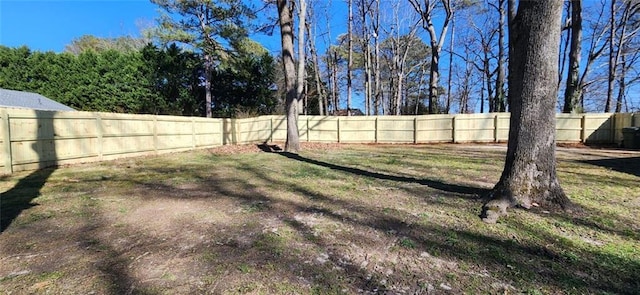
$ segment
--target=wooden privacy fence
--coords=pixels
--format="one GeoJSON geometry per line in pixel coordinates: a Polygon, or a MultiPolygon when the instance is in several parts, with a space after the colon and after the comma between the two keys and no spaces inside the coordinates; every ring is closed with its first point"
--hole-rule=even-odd
{"type": "MultiPolygon", "coordinates": [[[[0,108],[0,173],[35,169],[53,165],[107,160],[125,157],[207,148],[230,144],[243,144],[286,140],[286,118],[282,116],[266,116],[244,119],[227,119],[82,112],[55,112],[0,108]]],[[[509,113],[401,116],[336,117],[322,116],[299,116],[300,140],[309,142],[346,143],[424,143],[447,142],[498,142],[508,140],[509,113]]],[[[558,114],[556,135],[559,142],[620,143],[622,139],[622,127],[640,126],[640,114],[558,114]]]]}

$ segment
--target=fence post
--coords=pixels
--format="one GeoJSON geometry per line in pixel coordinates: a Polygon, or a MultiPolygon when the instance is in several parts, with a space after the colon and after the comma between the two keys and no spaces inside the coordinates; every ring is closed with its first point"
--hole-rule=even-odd
{"type": "Polygon", "coordinates": [[[498,142],[499,130],[499,118],[498,113],[495,113],[494,116],[494,142],[498,142]]]}
{"type": "Polygon", "coordinates": [[[417,116],[414,116],[413,125],[413,143],[416,144],[417,142],[417,116]]]}
{"type": "Polygon", "coordinates": [[[456,135],[457,137],[456,130],[456,120],[457,116],[454,115],[452,118],[452,139],[453,143],[455,143],[457,142],[456,135]]]}
{"type": "Polygon", "coordinates": [[[192,135],[192,150],[195,150],[197,146],[196,141],[196,127],[195,118],[193,117],[191,117],[192,135]]]}
{"type": "Polygon", "coordinates": [[[378,143],[378,136],[379,138],[378,131],[378,116],[375,116],[374,129],[374,142],[377,143],[378,143]]]}
{"type": "Polygon", "coordinates": [[[586,123],[587,117],[586,119],[586,114],[583,114],[581,117],[581,129],[580,140],[582,144],[586,143],[586,136],[587,130],[586,132],[587,125],[587,121],[586,123]]]}
{"type": "Polygon", "coordinates": [[[0,123],[0,129],[2,129],[2,134],[4,134],[3,143],[3,148],[2,146],[3,151],[6,156],[4,159],[4,167],[5,165],[4,173],[10,174],[13,172],[12,167],[11,139],[9,119],[9,115],[6,109],[2,109],[0,112],[0,116],[2,121],[0,123]]]}
{"type": "Polygon", "coordinates": [[[102,119],[100,113],[94,113],[94,114],[96,118],[96,125],[97,141],[98,157],[99,161],[103,161],[103,140],[104,132],[103,128],[102,119]]]}
{"type": "Polygon", "coordinates": [[[273,116],[270,116],[269,119],[269,135],[267,140],[269,143],[273,142],[273,136],[274,132],[273,127],[273,116]]]}
{"type": "Polygon", "coordinates": [[[307,132],[306,131],[307,136],[307,142],[311,142],[311,135],[309,133],[309,116],[305,116],[307,123],[307,128],[306,126],[307,132]]]}
{"type": "Polygon", "coordinates": [[[610,132],[611,134],[611,140],[610,142],[614,144],[617,144],[616,139],[617,139],[616,128],[617,121],[616,119],[616,115],[617,114],[613,113],[610,118],[611,118],[610,132]]]}
{"type": "Polygon", "coordinates": [[[155,115],[153,115],[153,139],[154,151],[157,155],[158,149],[158,133],[157,120],[157,116],[155,115]]]}
{"type": "Polygon", "coordinates": [[[224,126],[225,119],[221,119],[210,119],[213,120],[217,120],[219,123],[219,128],[220,146],[224,146],[225,144],[225,135],[226,137],[224,126]]]}
{"type": "Polygon", "coordinates": [[[337,140],[339,144],[341,142],[340,125],[340,117],[338,116],[336,116],[337,122],[337,140]]]}

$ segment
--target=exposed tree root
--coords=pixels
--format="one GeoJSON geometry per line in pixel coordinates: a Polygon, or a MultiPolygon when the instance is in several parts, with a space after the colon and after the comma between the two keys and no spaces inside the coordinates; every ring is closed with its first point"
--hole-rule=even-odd
{"type": "Polygon", "coordinates": [[[495,224],[499,218],[508,214],[506,209],[514,207],[520,207],[526,209],[530,209],[534,207],[541,207],[550,211],[561,211],[569,213],[574,212],[576,207],[568,198],[559,185],[547,190],[542,193],[538,192],[537,198],[529,195],[515,196],[509,189],[497,187],[490,192],[482,208],[480,217],[485,223],[495,224]]]}

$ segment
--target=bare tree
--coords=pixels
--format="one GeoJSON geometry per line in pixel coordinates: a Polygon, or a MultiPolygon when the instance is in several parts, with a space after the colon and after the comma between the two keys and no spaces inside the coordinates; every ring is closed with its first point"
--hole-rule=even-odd
{"type": "Polygon", "coordinates": [[[388,114],[397,115],[401,114],[406,75],[409,71],[407,64],[407,59],[417,43],[419,38],[416,36],[418,25],[418,21],[412,20],[401,14],[402,10],[400,3],[395,3],[393,7],[393,22],[388,29],[383,30],[388,37],[383,43],[382,46],[381,56],[386,63],[388,92],[389,93],[388,114]],[[406,27],[407,33],[401,32],[406,27]],[[408,27],[404,24],[408,21],[409,23],[408,27]]]}
{"type": "MultiPolygon", "coordinates": [[[[466,62],[464,63],[469,63],[481,74],[480,109],[481,113],[485,111],[484,104],[485,96],[488,103],[488,112],[498,112],[497,94],[494,94],[494,87],[498,85],[504,86],[504,80],[501,84],[496,80],[504,79],[504,69],[500,68],[500,64],[499,49],[497,56],[495,48],[500,45],[496,37],[499,33],[498,23],[491,17],[489,7],[478,7],[472,11],[468,18],[467,25],[472,30],[467,30],[467,34],[462,36],[461,45],[468,54],[462,55],[456,54],[466,62]],[[477,18],[476,14],[487,14],[488,17],[482,18],[477,18]],[[496,74],[501,70],[503,70],[502,77],[496,79],[496,74]],[[499,64],[495,65],[496,61],[499,64]]],[[[506,99],[503,96],[502,100],[506,99]]]]}
{"type": "Polygon", "coordinates": [[[298,22],[297,40],[298,42],[298,57],[296,89],[296,93],[298,108],[298,114],[302,113],[302,109],[307,105],[302,106],[302,102],[305,101],[306,96],[305,91],[305,78],[306,68],[305,45],[305,34],[306,30],[305,27],[307,23],[306,21],[307,5],[306,0],[297,0],[298,22]]]}
{"type": "Polygon", "coordinates": [[[429,113],[437,113],[436,105],[439,95],[438,91],[439,75],[440,75],[439,66],[440,54],[445,41],[447,32],[453,13],[451,2],[451,0],[421,0],[408,0],[421,17],[423,27],[428,33],[430,42],[431,50],[429,93],[429,113]],[[437,5],[440,4],[445,13],[440,32],[436,32],[436,27],[433,21],[433,19],[437,5]]]}
{"type": "Polygon", "coordinates": [[[493,112],[506,112],[505,84],[506,78],[505,72],[506,56],[504,48],[505,48],[505,43],[506,27],[505,23],[506,13],[506,0],[498,0],[497,6],[492,5],[498,12],[499,16],[499,20],[497,29],[498,33],[498,45],[497,68],[496,70],[497,74],[495,85],[495,96],[493,100],[493,112]]]}
{"type": "MultiPolygon", "coordinates": [[[[640,30],[640,27],[633,27],[629,26],[631,18],[635,16],[640,11],[640,1],[634,0],[625,0],[617,6],[619,0],[612,0],[610,9],[609,38],[609,53],[607,94],[607,98],[604,112],[610,112],[613,101],[615,82],[618,78],[618,64],[623,54],[627,54],[624,50],[627,46],[628,41],[636,36],[640,30]]],[[[619,99],[616,103],[616,112],[620,112],[621,103],[620,98],[624,97],[624,91],[622,96],[618,95],[619,99]]]]}
{"type": "MultiPolygon", "coordinates": [[[[321,77],[321,73],[319,61],[318,54],[315,44],[316,41],[315,26],[313,32],[311,29],[312,24],[310,22],[308,17],[306,27],[308,44],[313,64],[314,78],[318,101],[318,114],[323,116],[327,113],[326,109],[327,103],[327,98],[321,77]]],[[[313,9],[309,13],[312,18],[313,16],[313,9]]]]}
{"type": "Polygon", "coordinates": [[[596,62],[604,53],[608,45],[606,41],[608,26],[605,18],[606,0],[602,0],[601,5],[594,5],[599,8],[599,9],[587,15],[595,16],[590,19],[590,35],[585,36],[589,43],[587,50],[586,59],[584,62],[584,67],[579,77],[577,90],[579,94],[580,109],[585,110],[585,95],[589,89],[597,80],[589,77],[596,62]]]}

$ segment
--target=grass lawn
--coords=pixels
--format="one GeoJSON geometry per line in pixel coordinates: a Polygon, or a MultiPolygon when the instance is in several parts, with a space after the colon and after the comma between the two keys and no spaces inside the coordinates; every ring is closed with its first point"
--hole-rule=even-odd
{"type": "Polygon", "coordinates": [[[297,156],[260,150],[257,146],[232,147],[65,167],[0,176],[2,232],[0,236],[0,294],[436,294],[640,294],[640,153],[583,148],[558,148],[558,171],[561,184],[570,198],[581,210],[569,214],[534,210],[513,209],[494,226],[480,221],[481,196],[499,180],[506,149],[505,145],[332,145],[312,144],[297,156]]]}

